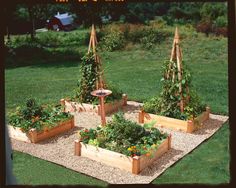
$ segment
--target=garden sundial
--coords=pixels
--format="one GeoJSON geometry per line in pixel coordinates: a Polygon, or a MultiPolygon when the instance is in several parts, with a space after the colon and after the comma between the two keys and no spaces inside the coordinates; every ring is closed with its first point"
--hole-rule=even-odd
{"type": "Polygon", "coordinates": [[[106,125],[105,112],[104,101],[104,97],[105,97],[111,94],[113,92],[111,91],[106,89],[100,88],[100,89],[92,91],[91,94],[92,95],[98,97],[99,97],[100,101],[100,105],[101,117],[101,122],[102,126],[105,126],[106,125]]]}

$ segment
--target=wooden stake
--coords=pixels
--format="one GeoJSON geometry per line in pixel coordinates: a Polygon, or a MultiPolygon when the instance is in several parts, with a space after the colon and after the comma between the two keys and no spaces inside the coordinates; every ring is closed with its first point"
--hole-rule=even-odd
{"type": "Polygon", "coordinates": [[[207,118],[206,118],[208,121],[210,114],[210,110],[211,112],[210,107],[207,106],[206,109],[207,114],[207,118]]]}
{"type": "Polygon", "coordinates": [[[79,140],[78,139],[74,141],[75,145],[75,153],[73,153],[77,156],[81,156],[81,145],[79,140]]]}
{"type": "Polygon", "coordinates": [[[168,150],[171,149],[171,143],[172,137],[171,133],[168,137],[168,150]]]}
{"type": "Polygon", "coordinates": [[[194,130],[194,122],[192,120],[188,120],[187,123],[187,131],[185,132],[189,133],[192,133],[194,130]]]}
{"type": "Polygon", "coordinates": [[[32,143],[36,143],[37,141],[37,130],[34,128],[30,129],[29,132],[30,138],[32,143]]]}
{"type": "Polygon", "coordinates": [[[140,157],[136,156],[134,157],[133,157],[132,172],[132,173],[137,175],[138,173],[139,175],[140,169],[140,157]]]}
{"type": "Polygon", "coordinates": [[[63,108],[63,112],[65,112],[65,107],[66,109],[65,103],[65,99],[61,99],[60,102],[60,103],[63,108]]]}
{"type": "Polygon", "coordinates": [[[139,123],[144,123],[144,112],[145,111],[141,110],[139,112],[139,123]]]}
{"type": "Polygon", "coordinates": [[[122,94],[123,104],[123,106],[126,106],[127,104],[127,94],[122,94]]]}

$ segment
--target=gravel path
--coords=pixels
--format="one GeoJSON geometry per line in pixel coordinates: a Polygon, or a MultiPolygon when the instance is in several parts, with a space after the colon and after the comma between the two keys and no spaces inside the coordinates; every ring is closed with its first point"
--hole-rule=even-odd
{"type": "MultiPolygon", "coordinates": [[[[139,175],[135,175],[120,169],[108,166],[84,157],[74,156],[74,140],[77,139],[77,131],[82,128],[87,127],[85,128],[96,127],[100,122],[100,117],[96,113],[88,112],[83,112],[81,113],[76,113],[75,116],[76,127],[68,132],[37,144],[27,143],[11,139],[13,149],[19,151],[35,156],[39,158],[59,164],[68,168],[94,177],[105,181],[112,184],[146,184],[151,182],[168,168],[188,153],[190,152],[205,140],[211,136],[227,121],[228,117],[224,116],[210,114],[210,119],[204,123],[206,127],[197,131],[192,134],[174,131],[163,128],[160,129],[172,134],[172,148],[158,160],[154,162],[151,166],[143,170],[139,175]]],[[[128,101],[128,105],[124,108],[125,113],[125,117],[134,121],[138,121],[138,111],[141,104],[133,101],[128,101]]],[[[111,120],[111,116],[107,116],[107,121],[111,120]]]]}

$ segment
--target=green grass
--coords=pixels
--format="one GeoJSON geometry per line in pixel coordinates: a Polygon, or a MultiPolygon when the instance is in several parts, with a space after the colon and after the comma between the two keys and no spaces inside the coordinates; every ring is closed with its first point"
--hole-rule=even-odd
{"type": "Polygon", "coordinates": [[[106,187],[108,184],[105,182],[96,179],[76,172],[53,163],[37,158],[30,155],[15,151],[13,155],[14,160],[13,161],[13,173],[16,175],[17,183],[22,185],[87,185],[101,187],[106,187]]]}
{"type": "MultiPolygon", "coordinates": [[[[86,46],[66,43],[68,45],[47,48],[45,49],[48,53],[45,60],[42,54],[33,53],[19,58],[12,56],[6,59],[5,82],[6,108],[7,112],[13,111],[16,106],[24,104],[27,98],[33,97],[37,99],[42,103],[58,103],[61,98],[72,95],[79,78],[79,59],[86,50],[86,46]],[[73,55],[66,53],[70,50],[73,51],[73,55]],[[78,51],[78,57],[75,55],[78,51]]],[[[155,49],[149,50],[144,50],[138,45],[132,45],[123,50],[112,52],[105,52],[101,53],[102,61],[105,68],[105,74],[106,80],[114,83],[128,95],[129,100],[134,100],[142,102],[159,93],[161,87],[160,82],[161,76],[160,72],[163,61],[169,59],[172,45],[172,37],[165,41],[156,45],[155,49]]],[[[202,34],[183,37],[182,44],[184,61],[192,72],[193,78],[192,84],[197,91],[202,100],[210,106],[214,114],[228,114],[228,71],[227,38],[206,37],[202,34]]],[[[229,182],[229,152],[228,148],[229,138],[229,127],[225,125],[215,136],[195,150],[189,155],[172,167],[163,174],[152,183],[207,183],[216,184],[229,182]]],[[[25,158],[24,154],[17,152],[14,162],[14,171],[19,181],[24,184],[39,184],[44,182],[48,182],[47,184],[61,183],[60,176],[51,174],[37,180],[40,175],[36,175],[37,168],[29,167],[24,170],[17,170],[20,166],[24,166],[24,160],[15,160],[18,158],[25,158]],[[31,176],[26,175],[32,171],[31,176]],[[54,180],[57,176],[58,180],[54,180]]],[[[57,165],[48,162],[41,164],[42,168],[48,168],[48,172],[52,168],[59,168],[57,165]]],[[[61,167],[59,169],[64,169],[65,174],[72,174],[79,179],[80,174],[61,167]]],[[[80,184],[80,182],[72,178],[72,180],[65,180],[66,182],[80,184]]],[[[36,158],[31,158],[28,156],[27,160],[29,164],[34,160],[41,161],[36,158]]]]}
{"type": "Polygon", "coordinates": [[[180,183],[191,184],[195,183],[204,184],[220,184],[229,183],[230,179],[229,164],[230,157],[229,152],[229,128],[227,122],[213,137],[206,141],[196,149],[188,155],[179,161],[163,173],[159,178],[156,179],[151,183],[156,184],[182,184],[180,183]]]}

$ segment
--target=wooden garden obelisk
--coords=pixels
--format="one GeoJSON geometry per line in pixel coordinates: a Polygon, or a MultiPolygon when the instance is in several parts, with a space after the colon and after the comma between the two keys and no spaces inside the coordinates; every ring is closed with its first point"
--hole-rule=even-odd
{"type": "MultiPolygon", "coordinates": [[[[182,52],[180,45],[180,39],[178,29],[176,26],[175,34],[174,38],[173,43],[171,54],[170,61],[176,63],[176,64],[178,71],[177,75],[177,79],[180,84],[179,85],[179,93],[178,93],[180,96],[180,102],[179,104],[181,112],[185,111],[184,110],[185,102],[188,101],[189,97],[188,95],[186,98],[186,100],[183,96],[182,80],[183,70],[182,61],[183,57],[182,52]]],[[[169,69],[167,74],[166,76],[168,80],[171,75],[172,77],[171,79],[173,83],[174,82],[176,78],[175,72],[171,72],[172,68],[170,63],[169,69]]],[[[187,94],[188,92],[188,88],[186,88],[187,90],[187,94]]]]}
{"type": "Polygon", "coordinates": [[[95,62],[96,63],[98,63],[98,68],[97,73],[98,71],[99,75],[96,81],[96,89],[103,88],[105,87],[104,77],[102,67],[101,60],[99,56],[96,52],[96,47],[98,42],[97,41],[96,33],[95,29],[94,24],[92,24],[92,27],[91,31],[89,44],[88,49],[88,53],[92,53],[91,52],[94,54],[95,62]]]}

